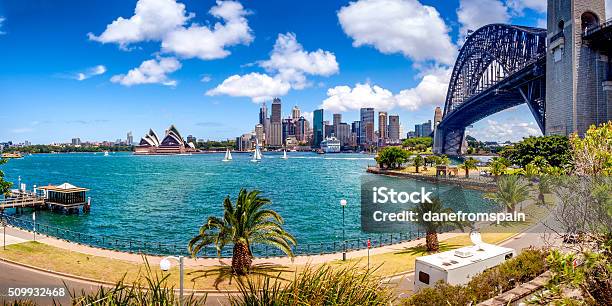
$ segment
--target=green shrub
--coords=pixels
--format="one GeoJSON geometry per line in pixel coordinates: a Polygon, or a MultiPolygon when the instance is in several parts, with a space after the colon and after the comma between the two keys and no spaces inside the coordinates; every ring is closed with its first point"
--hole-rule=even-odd
{"type": "Polygon", "coordinates": [[[382,283],[381,278],[374,275],[374,270],[364,270],[353,266],[340,269],[325,265],[315,269],[308,265],[303,272],[296,274],[294,281],[288,282],[278,277],[261,276],[256,278],[243,278],[239,280],[238,285],[241,294],[229,297],[231,305],[381,305],[388,304],[393,300],[390,288],[382,283]]]}
{"type": "Polygon", "coordinates": [[[467,285],[450,285],[442,283],[438,283],[434,288],[425,288],[404,301],[405,305],[466,305],[470,303],[476,304],[491,298],[501,293],[509,290],[522,283],[529,281],[544,272],[547,268],[546,261],[547,251],[539,249],[527,249],[516,257],[475,276],[467,285]]]}

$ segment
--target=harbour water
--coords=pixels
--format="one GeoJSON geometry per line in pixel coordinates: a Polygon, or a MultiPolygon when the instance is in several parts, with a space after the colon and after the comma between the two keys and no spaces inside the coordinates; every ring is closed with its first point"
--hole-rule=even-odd
{"type": "MultiPolygon", "coordinates": [[[[362,177],[373,176],[365,172],[366,166],[376,163],[371,155],[359,154],[319,154],[290,152],[287,159],[282,159],[282,153],[265,153],[261,163],[252,163],[250,154],[233,154],[232,162],[222,162],[224,154],[204,154],[184,156],[135,156],[129,153],[112,153],[105,157],[102,153],[48,154],[38,154],[11,161],[2,167],[9,181],[16,183],[19,175],[29,190],[34,185],[60,184],[66,182],[91,189],[88,194],[92,199],[91,213],[67,215],[42,211],[37,213],[36,222],[68,229],[87,235],[103,235],[126,239],[135,239],[158,243],[176,243],[185,245],[209,215],[222,216],[222,200],[229,194],[233,199],[241,188],[262,190],[264,196],[272,200],[271,208],[279,212],[285,219],[286,228],[295,235],[299,243],[313,243],[339,241],[342,236],[342,210],[339,199],[346,199],[346,238],[365,237],[360,228],[360,185],[362,177]]],[[[466,190],[469,205],[485,205],[480,193],[466,190]]],[[[426,183],[411,181],[414,185],[432,187],[426,183]]],[[[26,219],[31,219],[30,213],[17,216],[26,219]]],[[[400,182],[398,178],[384,178],[400,182]]]]}

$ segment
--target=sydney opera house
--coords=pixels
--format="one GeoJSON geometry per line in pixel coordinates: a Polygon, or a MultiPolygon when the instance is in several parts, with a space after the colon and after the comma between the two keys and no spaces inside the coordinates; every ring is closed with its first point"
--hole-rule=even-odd
{"type": "Polygon", "coordinates": [[[171,125],[165,132],[164,138],[160,141],[158,136],[152,129],[141,139],[139,144],[135,148],[134,154],[141,155],[159,155],[182,154],[190,153],[196,151],[195,147],[193,143],[186,143],[174,125],[171,125]]]}

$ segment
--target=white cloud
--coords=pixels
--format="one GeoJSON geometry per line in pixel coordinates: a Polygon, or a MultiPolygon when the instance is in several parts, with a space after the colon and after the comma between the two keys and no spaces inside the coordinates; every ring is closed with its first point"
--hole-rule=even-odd
{"type": "Polygon", "coordinates": [[[307,85],[305,74],[314,75],[329,76],[338,73],[339,66],[333,53],[319,49],[315,51],[311,52],[304,51],[303,46],[297,42],[295,34],[291,33],[279,34],[269,60],[259,62],[259,65],[271,73],[277,73],[279,77],[283,80],[291,83],[294,88],[301,89],[307,85]]]}
{"type": "Polygon", "coordinates": [[[208,75],[204,75],[200,80],[201,82],[206,83],[210,82],[212,79],[212,77],[208,75]]]}
{"type": "Polygon", "coordinates": [[[513,141],[518,141],[524,137],[533,136],[540,136],[542,135],[539,128],[535,122],[521,122],[513,120],[502,122],[490,119],[487,119],[485,125],[484,123],[473,129],[466,130],[467,134],[472,136],[481,141],[504,141],[508,140],[513,141]]]}
{"type": "Polygon", "coordinates": [[[81,81],[85,80],[91,77],[103,74],[107,71],[106,67],[103,65],[98,65],[81,72],[77,73],[74,77],[76,80],[81,81]]]}
{"type": "Polygon", "coordinates": [[[426,105],[442,104],[445,98],[451,71],[451,69],[443,68],[435,68],[427,72],[423,77],[420,83],[414,88],[402,90],[399,93],[395,94],[388,90],[376,85],[364,84],[357,84],[353,87],[345,86],[338,86],[328,89],[327,94],[328,98],[323,101],[321,107],[328,110],[343,112],[349,110],[357,110],[363,107],[372,107],[382,110],[390,110],[394,108],[401,108],[413,111],[417,110],[426,105]]]}
{"type": "Polygon", "coordinates": [[[328,98],[323,101],[321,108],[332,111],[343,112],[351,110],[359,109],[363,107],[372,107],[381,110],[390,110],[395,106],[396,102],[392,92],[377,85],[363,84],[358,84],[353,87],[344,85],[331,88],[328,89],[327,94],[328,98]]]}
{"type": "Polygon", "coordinates": [[[506,6],[512,10],[517,14],[522,15],[525,9],[530,9],[536,11],[540,13],[546,13],[547,9],[547,0],[506,0],[506,6]]]}
{"type": "Polygon", "coordinates": [[[272,77],[266,74],[254,73],[250,73],[245,75],[233,75],[226,79],[216,87],[206,92],[207,96],[226,95],[237,97],[247,97],[251,98],[253,102],[260,102],[271,99],[271,98],[284,95],[290,90],[290,84],[278,78],[272,77]]]}
{"type": "Polygon", "coordinates": [[[151,40],[160,40],[170,32],[178,29],[194,15],[185,12],[185,5],[174,0],[139,0],[136,5],[133,16],[127,19],[120,17],[107,26],[104,32],[98,36],[91,33],[88,34],[89,39],[104,43],[117,43],[124,47],[132,43],[151,40]]]}
{"type": "Polygon", "coordinates": [[[222,19],[224,23],[215,23],[212,28],[196,24],[192,24],[189,28],[182,27],[167,34],[162,41],[162,52],[173,53],[186,58],[191,58],[196,57],[205,60],[224,58],[230,54],[224,47],[240,44],[244,44],[248,45],[254,38],[251,33],[251,30],[245,17],[248,13],[239,2],[229,1],[217,1],[217,5],[211,8],[210,14],[218,18],[222,19]]]}
{"type": "Polygon", "coordinates": [[[136,5],[134,15],[127,19],[120,17],[107,26],[104,32],[98,36],[91,33],[88,34],[89,39],[104,43],[118,43],[123,49],[131,44],[146,41],[160,41],[162,52],[175,54],[185,58],[198,58],[206,60],[224,58],[231,53],[224,48],[238,44],[248,44],[254,39],[245,17],[248,13],[240,3],[235,1],[217,1],[215,6],[210,9],[209,13],[213,16],[222,20],[209,27],[195,23],[188,24],[195,14],[186,12],[185,5],[174,0],[139,0],[136,5]]]}
{"type": "Polygon", "coordinates": [[[452,64],[455,59],[456,47],[452,44],[448,28],[437,10],[430,6],[422,5],[418,0],[359,0],[341,8],[338,14],[339,21],[345,33],[353,39],[353,45],[357,47],[369,44],[384,54],[399,53],[416,61],[424,61],[431,60],[445,64],[452,64]]]}
{"type": "Polygon", "coordinates": [[[116,75],[111,78],[111,82],[120,84],[125,86],[129,86],[141,84],[160,84],[168,86],[174,86],[177,84],[176,80],[169,79],[167,75],[181,68],[181,63],[176,58],[170,57],[161,57],[157,59],[153,59],[142,62],[140,66],[131,70],[126,74],[116,75]]]}
{"type": "Polygon", "coordinates": [[[255,72],[244,75],[233,75],[226,79],[219,85],[213,89],[209,90],[206,94],[210,96],[217,95],[227,95],[237,97],[249,97],[254,102],[259,102],[279,96],[283,96],[291,89],[302,89],[309,85],[306,75],[313,75],[328,76],[339,72],[339,66],[333,53],[319,49],[311,52],[305,50],[298,42],[294,33],[286,34],[279,34],[273,49],[268,60],[256,62],[259,66],[265,69],[269,74],[255,72]]]}
{"type": "Polygon", "coordinates": [[[6,19],[4,17],[0,16],[0,35],[2,35],[7,34],[1,30],[2,28],[3,23],[6,19]]]}
{"type": "Polygon", "coordinates": [[[458,20],[461,25],[460,34],[460,42],[466,35],[469,29],[474,31],[485,25],[493,23],[508,23],[510,18],[507,7],[501,2],[497,0],[461,0],[459,9],[457,10],[458,20]]]}

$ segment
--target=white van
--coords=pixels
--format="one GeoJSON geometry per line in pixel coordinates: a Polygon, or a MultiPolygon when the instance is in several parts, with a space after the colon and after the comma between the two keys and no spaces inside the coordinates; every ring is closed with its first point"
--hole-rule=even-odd
{"type": "Polygon", "coordinates": [[[433,287],[440,280],[452,285],[466,284],[470,281],[472,277],[490,268],[500,264],[516,255],[516,251],[511,248],[502,247],[489,244],[483,243],[478,245],[470,246],[444,252],[416,258],[415,263],[414,290],[416,292],[424,287],[433,287]]]}

